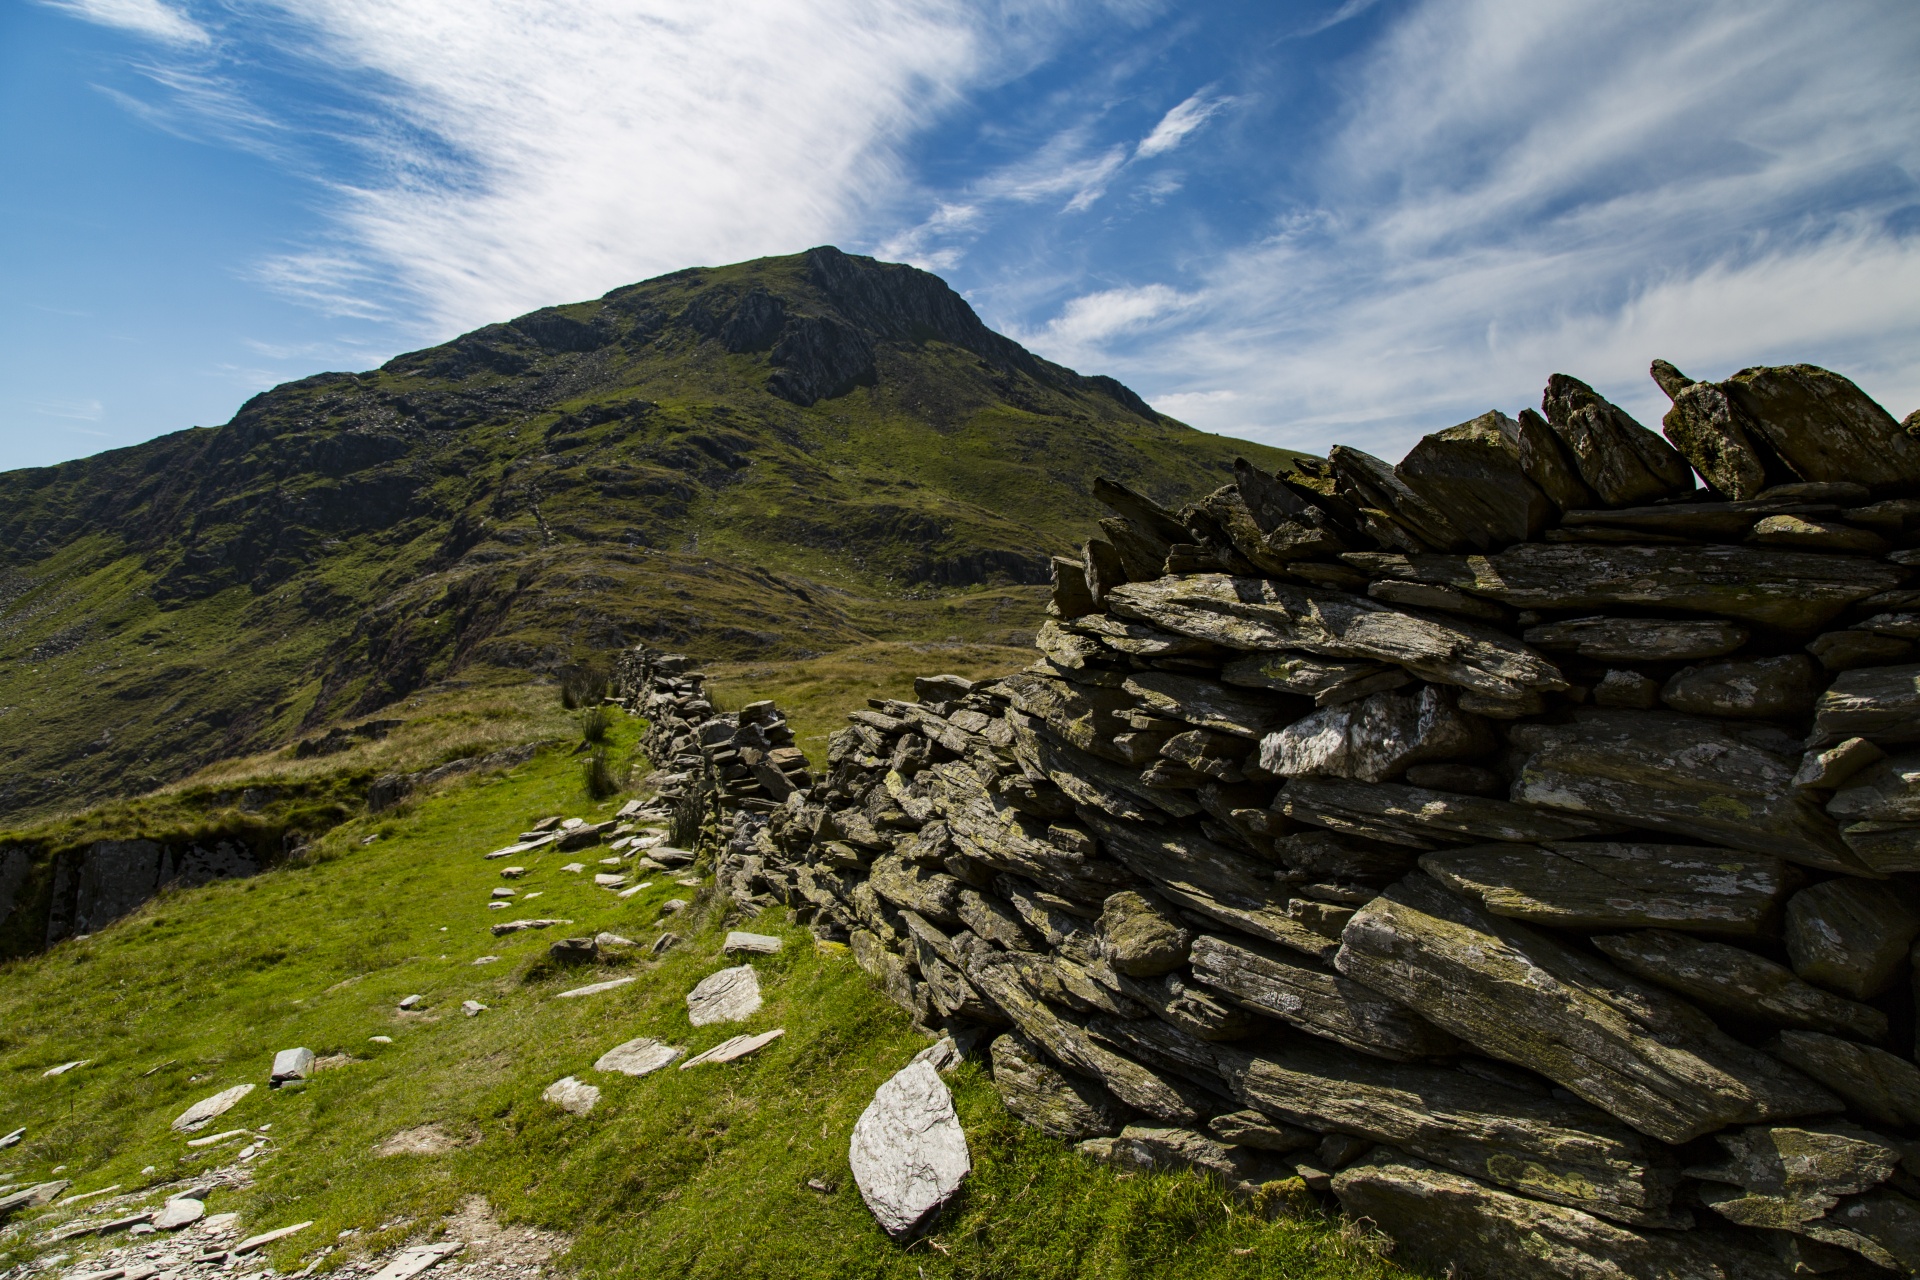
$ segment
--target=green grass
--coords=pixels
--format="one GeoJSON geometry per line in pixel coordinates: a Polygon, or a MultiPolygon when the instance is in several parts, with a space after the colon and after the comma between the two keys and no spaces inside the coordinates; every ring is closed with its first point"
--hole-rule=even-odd
{"type": "MultiPolygon", "coordinates": [[[[235,1082],[262,1086],[208,1131],[271,1122],[275,1145],[249,1190],[216,1197],[212,1210],[238,1209],[248,1231],[313,1219],[316,1225],[271,1250],[275,1267],[294,1268],[348,1227],[360,1230],[323,1269],[424,1233],[471,1194],[485,1195],[500,1218],[564,1232],[574,1241],[562,1268],[593,1277],[1381,1277],[1404,1274],[1374,1257],[1364,1239],[1322,1218],[1267,1220],[1194,1175],[1131,1175],[1101,1168],[1009,1119],[977,1065],[951,1077],[977,1167],[933,1235],[907,1249],[887,1241],[862,1206],[846,1165],[848,1133],[875,1088],[926,1042],[838,947],[821,947],[776,909],[751,924],[787,940],[780,955],[755,959],[768,1001],[743,1027],[690,1027],[682,996],[701,976],[720,968],[721,905],[702,899],[670,925],[688,939],[662,958],[560,973],[545,954],[554,937],[610,930],[651,944],[665,899],[696,896],[667,877],[625,902],[558,868],[605,854],[538,852],[511,860],[530,869],[514,887],[544,896],[501,913],[484,907],[502,864],[481,857],[547,813],[601,816],[621,801],[589,802],[574,758],[556,746],[511,772],[457,784],[378,817],[353,819],[322,837],[307,860],[246,880],[168,894],[98,935],[0,966],[0,1131],[26,1126],[26,1142],[0,1156],[0,1183],[43,1177],[64,1164],[79,1193],[114,1183],[137,1187],[187,1175],[219,1156],[192,1155],[167,1123],[189,1104],[235,1082]],[[787,1034],[754,1059],[631,1080],[589,1070],[608,1047],[643,1033],[698,1051],[732,1034],[778,1027],[787,1034]],[[295,1044],[356,1059],[295,1090],[265,1088],[271,1053],[295,1044]],[[394,1132],[437,1123],[471,1143],[441,1156],[374,1157],[374,1147],[394,1132]],[[541,1089],[568,1073],[599,1084],[603,1098],[591,1116],[575,1119],[540,1101],[541,1089]],[[572,927],[492,938],[488,925],[524,914],[572,918],[572,927]],[[638,981],[600,996],[558,1002],[555,992],[596,979],[630,975],[638,981]],[[50,1081],[41,1072],[75,1057],[93,1064],[50,1081]],[[424,1014],[400,1014],[395,1004],[413,992],[426,996],[424,1014]],[[465,998],[491,1006],[477,1018],[460,1015],[465,998]]],[[[632,753],[641,724],[622,718],[608,734],[617,759],[632,753]]],[[[25,1258],[21,1235],[0,1249],[0,1269],[25,1258]]]]}

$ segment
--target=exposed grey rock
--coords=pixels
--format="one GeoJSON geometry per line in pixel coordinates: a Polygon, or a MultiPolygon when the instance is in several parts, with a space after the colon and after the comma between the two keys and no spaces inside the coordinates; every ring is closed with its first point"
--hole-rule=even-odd
{"type": "Polygon", "coordinates": [[[194,1132],[204,1128],[214,1119],[228,1111],[255,1089],[255,1085],[250,1083],[232,1086],[200,1101],[187,1109],[171,1123],[171,1128],[178,1132],[194,1132]]]}
{"type": "Polygon", "coordinates": [[[1280,1181],[1293,1175],[1293,1167],[1257,1149],[1233,1146],[1191,1129],[1130,1124],[1115,1137],[1079,1143],[1077,1150],[1102,1162],[1137,1171],[1189,1169],[1217,1177],[1239,1195],[1256,1195],[1264,1183],[1280,1181]]]}
{"type": "Polygon", "coordinates": [[[1515,842],[1563,840],[1611,834],[1622,830],[1619,824],[1502,800],[1469,796],[1389,783],[1368,784],[1327,779],[1293,778],[1282,787],[1273,807],[1290,817],[1340,833],[1420,848],[1432,848],[1434,843],[1497,840],[1515,842]]]}
{"type": "Polygon", "coordinates": [[[1371,533],[1411,550],[1443,550],[1466,549],[1471,543],[1440,509],[1409,487],[1389,464],[1360,450],[1337,445],[1329,451],[1328,463],[1339,484],[1341,496],[1359,508],[1371,533]]]}
{"type": "Polygon", "coordinates": [[[1817,701],[1813,734],[1810,745],[1828,745],[1857,735],[1884,747],[1920,742],[1920,664],[1851,670],[1839,674],[1817,701]]]}
{"type": "Polygon", "coordinates": [[[1745,727],[1671,712],[1580,708],[1569,724],[1522,724],[1509,731],[1510,741],[1528,752],[1511,793],[1516,801],[1554,811],[1631,816],[1635,825],[1784,857],[1802,865],[1855,872],[1865,869],[1840,838],[1837,826],[1793,782],[1799,757],[1786,753],[1798,746],[1764,726],[1745,727]]]}
{"type": "Polygon", "coordinates": [[[1498,625],[1507,623],[1511,617],[1511,611],[1496,603],[1472,596],[1448,586],[1385,579],[1371,582],[1366,589],[1369,598],[1392,604],[1459,614],[1498,625]]]}
{"type": "Polygon", "coordinates": [[[1496,741],[1486,722],[1456,710],[1450,693],[1430,684],[1411,695],[1382,693],[1314,712],[1261,740],[1260,767],[1279,777],[1318,775],[1379,782],[1395,776],[1410,765],[1426,761],[1471,759],[1491,751],[1496,741]]]}
{"type": "Polygon", "coordinates": [[[1792,1231],[1832,1210],[1842,1197],[1864,1192],[1888,1179],[1900,1164],[1901,1152],[1893,1143],[1866,1130],[1842,1124],[1814,1126],[1758,1126],[1714,1135],[1723,1152],[1720,1159],[1687,1169],[1687,1175],[1714,1184],[1702,1189],[1701,1199],[1721,1215],[1743,1226],[1792,1231]]]}
{"type": "Polygon", "coordinates": [[[1885,753],[1866,739],[1855,737],[1823,750],[1816,748],[1806,752],[1794,779],[1794,786],[1818,790],[1832,790],[1844,784],[1863,769],[1885,758],[1885,753]]]}
{"type": "Polygon", "coordinates": [[[1842,1096],[1850,1108],[1870,1121],[1898,1127],[1920,1124],[1920,1069],[1911,1062],[1879,1048],[1855,1043],[1814,1031],[1791,1030],[1782,1032],[1768,1045],[1771,1052],[1842,1096]]]}
{"type": "Polygon", "coordinates": [[[576,1116],[585,1116],[593,1110],[599,1100],[600,1092],[597,1086],[586,1084],[568,1075],[548,1086],[541,1095],[544,1100],[576,1116]]]}
{"type": "Polygon", "coordinates": [[[1317,706],[1333,706],[1359,697],[1407,685],[1413,678],[1404,668],[1373,662],[1341,662],[1315,658],[1301,653],[1256,653],[1226,663],[1220,677],[1226,683],[1312,698],[1317,706]]]}
{"type": "Polygon", "coordinates": [[[1625,605],[1708,615],[1790,631],[1810,632],[1837,616],[1847,605],[1900,585],[1899,570],[1882,562],[1850,557],[1736,546],[1598,545],[1587,543],[1526,543],[1486,557],[1424,556],[1414,558],[1407,573],[1415,580],[1451,586],[1521,609],[1549,610],[1603,608],[1625,605]]]}
{"type": "Polygon", "coordinates": [[[1702,664],[1689,667],[1670,677],[1662,691],[1662,700],[1675,711],[1708,716],[1782,719],[1795,719],[1811,710],[1814,696],[1812,661],[1803,654],[1789,654],[1776,657],[1702,664]]]}
{"type": "Polygon", "coordinates": [[[783,944],[781,938],[739,931],[730,931],[726,936],[721,950],[726,954],[746,953],[761,954],[773,954],[780,951],[783,944]]]}
{"type": "Polygon", "coordinates": [[[173,1231],[190,1225],[200,1220],[205,1215],[205,1205],[202,1199],[183,1196],[169,1199],[151,1221],[154,1228],[160,1231],[173,1231]]]}
{"type": "Polygon", "coordinates": [[[875,859],[871,867],[868,882],[880,896],[898,905],[945,924],[958,924],[958,896],[963,885],[952,876],[907,862],[895,854],[887,854],[875,859]]]}
{"type": "Polygon", "coordinates": [[[1557,373],[1550,378],[1542,396],[1542,413],[1570,454],[1585,485],[1607,506],[1623,506],[1693,490],[1695,481],[1685,460],[1667,443],[1577,379],[1557,373]]]}
{"type": "Polygon", "coordinates": [[[299,1223],[258,1234],[247,1238],[234,1245],[231,1252],[235,1255],[243,1255],[290,1236],[314,1224],[310,1221],[304,1221],[299,1223]]]}
{"type": "Polygon", "coordinates": [[[1691,1006],[1525,926],[1494,916],[1421,874],[1404,879],[1360,911],[1347,926],[1336,962],[1342,973],[1407,1005],[1488,1055],[1537,1072],[1644,1132],[1668,1142],[1682,1142],[1728,1124],[1789,1118],[1836,1109],[1837,1101],[1791,1070],[1728,1037],[1691,1006]]]}
{"type": "Polygon", "coordinates": [[[1775,922],[1781,904],[1799,879],[1781,859],[1723,849],[1647,843],[1560,842],[1541,846],[1490,844],[1423,855],[1419,865],[1453,892],[1477,898],[1492,913],[1538,924],[1586,929],[1656,926],[1737,937],[1758,936],[1775,922]]]}
{"type": "Polygon", "coordinates": [[[1790,969],[1739,947],[1691,938],[1664,930],[1653,929],[1629,934],[1595,936],[1592,943],[1629,973],[1679,993],[1708,1008],[1760,1023],[1830,1032],[1864,1039],[1883,1040],[1888,1030],[1887,1016],[1878,1010],[1816,988],[1796,977],[1790,969]]]}
{"type": "Polygon", "coordinates": [[[1015,950],[1038,950],[1043,941],[1023,920],[1021,914],[998,899],[969,886],[959,893],[957,912],[963,924],[975,935],[1006,949],[1015,950]]]}
{"type": "Polygon", "coordinates": [[[1665,1150],[1594,1108],[1528,1092],[1448,1068],[1361,1058],[1304,1039],[1255,1055],[1220,1046],[1213,1051],[1236,1098],[1268,1116],[1321,1132],[1339,1132],[1397,1146],[1440,1164],[1555,1203],[1579,1205],[1606,1216],[1649,1225],[1676,1225],[1670,1203],[1680,1172],[1665,1150]]]}
{"type": "Polygon", "coordinates": [[[0,1222],[22,1208],[37,1207],[51,1202],[73,1184],[67,1179],[58,1179],[32,1185],[0,1197],[0,1222]]]}
{"type": "Polygon", "coordinates": [[[1268,699],[1227,688],[1212,680],[1161,672],[1138,672],[1128,676],[1122,687],[1151,713],[1242,738],[1256,738],[1286,716],[1284,708],[1268,699]]]}
{"type": "Polygon", "coordinates": [[[1331,970],[1285,956],[1254,941],[1203,935],[1194,942],[1192,952],[1194,980],[1233,997],[1248,1007],[1322,1037],[1383,1059],[1409,1061],[1450,1053],[1458,1046],[1454,1038],[1403,1006],[1331,970]]]}
{"type": "Polygon", "coordinates": [[[594,1063],[594,1071],[615,1072],[631,1076],[642,1076],[665,1067],[684,1055],[686,1050],[671,1046],[650,1037],[639,1037],[618,1045],[601,1055],[594,1063]]]}
{"type": "Polygon", "coordinates": [[[1208,1130],[1223,1142],[1278,1153],[1298,1151],[1317,1146],[1323,1140],[1321,1134],[1273,1119],[1256,1110],[1242,1110],[1212,1117],[1208,1122],[1208,1130]]]}
{"type": "Polygon", "coordinates": [[[1722,385],[1706,382],[1695,382],[1664,361],[1654,361],[1653,376],[1674,402],[1662,421],[1665,434],[1715,491],[1737,501],[1753,499],[1772,482],[1794,478],[1764,446],[1764,436],[1743,403],[1730,397],[1722,385]]]}
{"type": "Polygon", "coordinates": [[[755,1035],[737,1035],[681,1062],[678,1069],[685,1070],[701,1065],[727,1063],[752,1054],[784,1035],[784,1028],[778,1028],[755,1035]]]}
{"type": "Polygon", "coordinates": [[[1750,638],[1748,628],[1717,620],[1678,620],[1612,618],[1601,616],[1535,626],[1526,629],[1522,637],[1531,645],[1551,651],[1570,651],[1587,658],[1603,661],[1681,661],[1715,657],[1734,652],[1750,638]]]}
{"type": "Polygon", "coordinates": [[[1839,1205],[1825,1218],[1804,1224],[1800,1229],[1817,1240],[1853,1250],[1878,1266],[1908,1274],[1920,1273],[1920,1202],[1882,1186],[1839,1205]]]}
{"type": "Polygon", "coordinates": [[[275,1084],[308,1078],[313,1073],[315,1057],[311,1050],[304,1048],[295,1048],[276,1052],[270,1074],[270,1081],[275,1084]]]}
{"type": "Polygon", "coordinates": [[[1513,1195],[1450,1172],[1382,1150],[1334,1176],[1331,1188],[1349,1217],[1370,1219],[1419,1258],[1450,1268],[1460,1280],[1507,1280],[1519,1277],[1567,1280],[1778,1280],[1786,1273],[1771,1259],[1718,1239],[1634,1231],[1572,1208],[1513,1195]]]}
{"type": "Polygon", "coordinates": [[[1466,423],[1422,437],[1395,468],[1395,475],[1436,509],[1445,512],[1449,522],[1478,548],[1496,547],[1538,536],[1556,512],[1555,504],[1531,481],[1521,461],[1519,424],[1495,410],[1466,423]]]}
{"type": "Polygon", "coordinates": [[[1163,896],[1179,906],[1255,936],[1325,959],[1335,944],[1292,919],[1287,910],[1288,899],[1259,861],[1192,833],[1155,830],[1089,816],[1088,821],[1108,854],[1154,885],[1163,896]]]}
{"type": "Polygon", "coordinates": [[[1115,985],[1121,991],[1170,1025],[1201,1041],[1226,1042],[1242,1039],[1252,1031],[1254,1020],[1237,1004],[1227,1000],[1214,991],[1189,981],[1180,972],[1171,972],[1155,978],[1136,978],[1114,974],[1115,985]]]}
{"type": "Polygon", "coordinates": [[[759,1009],[763,1002],[756,973],[750,964],[718,971],[701,980],[686,996],[690,1022],[696,1026],[746,1019],[759,1009]]]}
{"type": "Polygon", "coordinates": [[[1031,669],[1002,679],[999,683],[1015,709],[1046,724],[1059,739],[1077,749],[1116,763],[1127,762],[1110,740],[1128,727],[1124,718],[1132,709],[1133,697],[1119,688],[1107,688],[1050,678],[1031,669]]]}
{"type": "Polygon", "coordinates": [[[586,997],[599,994],[626,986],[637,980],[630,976],[600,982],[556,993],[554,999],[586,997]]]}
{"type": "Polygon", "coordinates": [[[930,1064],[912,1063],[882,1084],[854,1127],[849,1150],[850,1166],[864,1201],[888,1234],[897,1240],[909,1237],[955,1193],[971,1168],[970,1153],[947,1087],[930,1064]]]}
{"type": "Polygon", "coordinates": [[[1886,993],[1904,973],[1910,944],[1920,935],[1920,898],[1903,886],[1839,877],[1796,893],[1787,905],[1785,944],[1795,972],[1803,979],[1862,1001],[1886,993]]]}
{"type": "Polygon", "coordinates": [[[1091,1082],[1058,1071],[1046,1062],[1037,1046],[1016,1032],[999,1035],[989,1046],[994,1087],[1009,1110],[1027,1124],[1055,1138],[1070,1141],[1116,1133],[1121,1125],[1119,1108],[1109,1094],[1091,1082]]]}
{"type": "Polygon", "coordinates": [[[1177,632],[1240,650],[1296,650],[1329,658],[1394,662],[1430,682],[1460,686],[1500,698],[1566,688],[1558,668],[1494,628],[1464,620],[1442,621],[1410,614],[1369,599],[1338,592],[1301,589],[1267,580],[1203,574],[1130,584],[1115,590],[1110,604],[1113,611],[1177,632]]]}
{"type": "MultiPolygon", "coordinates": [[[[932,766],[932,795],[947,823],[951,839],[961,853],[986,865],[1019,876],[1071,900],[1096,906],[1132,879],[1120,866],[1055,844],[1046,838],[1046,824],[1019,811],[1005,796],[989,790],[969,766],[956,762],[932,766]]],[[[954,911],[958,910],[958,881],[954,881],[954,911]]]]}
{"type": "Polygon", "coordinates": [[[1137,892],[1123,892],[1106,899],[1098,926],[1107,959],[1119,973],[1137,977],[1149,977],[1167,973],[1185,965],[1194,934],[1180,924],[1164,904],[1137,892]]]}

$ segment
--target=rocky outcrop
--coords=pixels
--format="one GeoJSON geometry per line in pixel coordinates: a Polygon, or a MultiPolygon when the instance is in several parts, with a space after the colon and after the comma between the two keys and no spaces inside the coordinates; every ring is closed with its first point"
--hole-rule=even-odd
{"type": "MultiPolygon", "coordinates": [[[[988,1062],[1009,1110],[1099,1158],[1134,1168],[1191,1167],[1262,1198],[1275,1182],[1319,1191],[1468,1277],[1765,1277],[1862,1263],[1914,1271],[1920,1180],[1904,1167],[1920,1124],[1920,1070],[1912,1060],[1912,945],[1920,933],[1916,671],[1920,466],[1851,384],[1817,369],[1749,370],[1707,389],[1662,366],[1675,406],[1664,442],[1574,379],[1555,376],[1537,414],[1490,414],[1427,439],[1398,468],[1349,449],[1280,477],[1242,464],[1234,483],[1175,513],[1115,484],[1095,490],[1114,512],[1078,561],[1055,559],[1053,612],[1028,671],[990,682],[925,678],[914,702],[877,698],[831,739],[823,770],[713,814],[721,881],[743,906],[783,902],[854,957],[914,1020],[992,1045],[988,1062]]],[[[672,748],[682,797],[739,727],[730,722],[672,748]]]]}

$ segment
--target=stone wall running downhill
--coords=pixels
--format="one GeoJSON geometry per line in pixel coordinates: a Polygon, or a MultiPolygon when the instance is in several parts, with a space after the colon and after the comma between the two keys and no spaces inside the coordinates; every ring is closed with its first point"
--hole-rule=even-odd
{"type": "Polygon", "coordinates": [[[925,1025],[970,1035],[1012,1112],[1105,1161],[1200,1167],[1257,1196],[1293,1178],[1465,1277],[1766,1277],[1920,1272],[1920,1099],[1912,971],[1920,902],[1920,421],[1896,422],[1844,378],[1808,366],[1750,369],[1714,385],[1654,365],[1673,403],[1663,440],[1573,378],[1551,378],[1539,413],[1492,414],[1424,438],[1397,467],[1348,448],[1281,478],[1241,464],[1236,482],[1175,513],[1110,483],[1098,488],[1113,514],[1079,561],[1060,560],[1034,666],[993,682],[924,677],[915,703],[876,700],[831,739],[824,777],[811,778],[770,704],[717,717],[685,659],[629,656],[627,701],[655,719],[651,743],[686,838],[704,833],[723,889],[745,906],[790,903],[925,1025]]]}

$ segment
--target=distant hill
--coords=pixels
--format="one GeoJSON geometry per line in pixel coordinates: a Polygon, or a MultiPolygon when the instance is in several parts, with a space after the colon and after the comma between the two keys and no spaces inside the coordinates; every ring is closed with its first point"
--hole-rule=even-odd
{"type": "Polygon", "coordinates": [[[1092,480],[1104,474],[1176,503],[1228,481],[1236,452],[1277,468],[1293,454],[1201,433],[1156,413],[1122,384],[1052,365],[990,329],[935,275],[822,247],[799,255],[680,272],[484,328],[362,374],[318,374],[254,397],[223,428],[197,428],[59,466],[0,474],[0,821],[153,787],[234,752],[257,750],[339,717],[367,713],[435,682],[496,668],[543,669],[640,639],[715,658],[808,656],[866,640],[1002,634],[1037,624],[1047,554],[1065,551],[1093,529],[1092,480]]]}

